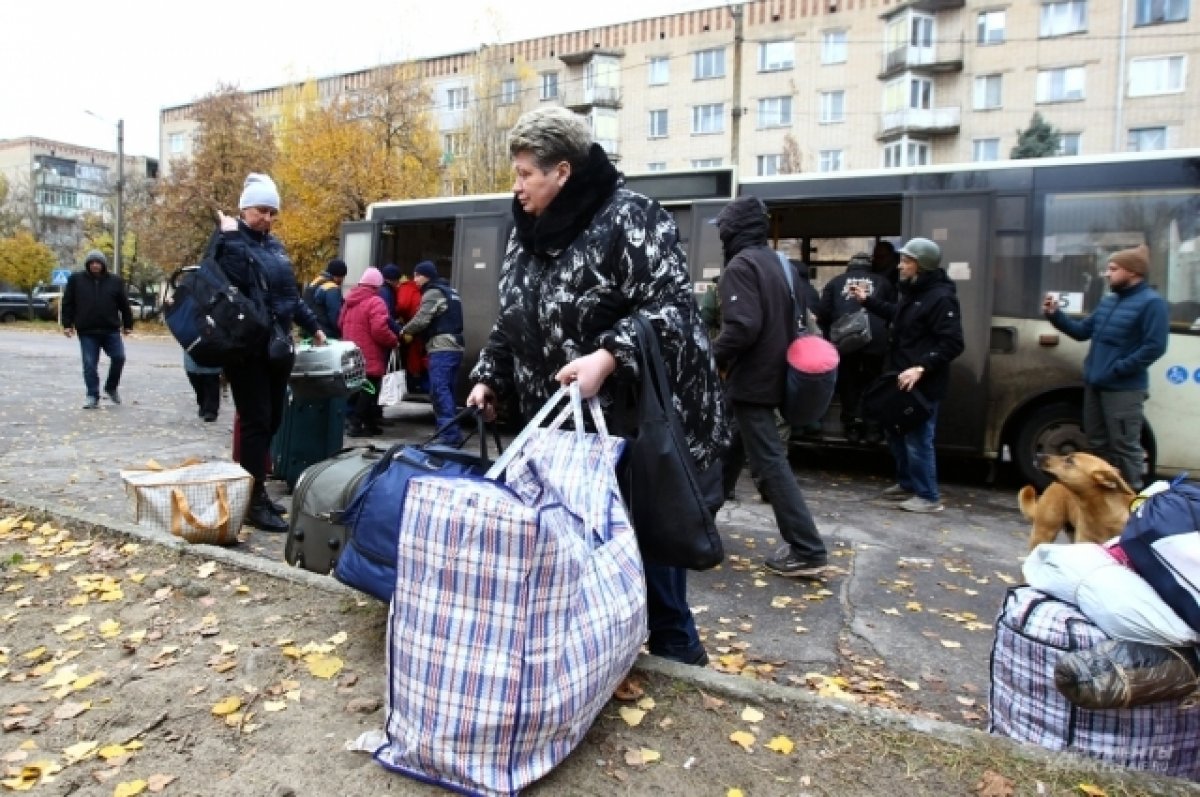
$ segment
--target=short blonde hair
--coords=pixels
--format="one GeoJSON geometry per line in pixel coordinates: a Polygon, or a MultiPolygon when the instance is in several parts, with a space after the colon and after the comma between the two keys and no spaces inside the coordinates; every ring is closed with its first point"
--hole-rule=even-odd
{"type": "Polygon", "coordinates": [[[585,162],[593,141],[590,127],[584,118],[562,106],[548,106],[531,110],[520,117],[509,133],[508,140],[510,155],[514,157],[523,152],[531,153],[538,167],[544,171],[565,160],[575,167],[585,162]]]}

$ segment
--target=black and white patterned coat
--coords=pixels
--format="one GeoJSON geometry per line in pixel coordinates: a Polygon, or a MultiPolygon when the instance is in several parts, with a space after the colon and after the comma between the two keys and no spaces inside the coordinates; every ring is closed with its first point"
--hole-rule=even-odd
{"type": "Polygon", "coordinates": [[[631,316],[639,312],[650,320],[656,330],[674,398],[691,451],[703,469],[716,459],[729,440],[720,389],[707,332],[702,324],[674,219],[655,201],[619,186],[599,208],[588,225],[563,248],[539,253],[528,251],[516,229],[510,237],[500,275],[500,313],[471,377],[490,386],[501,400],[517,395],[522,415],[529,418],[558,388],[554,375],[570,361],[604,347],[616,357],[617,369],[601,390],[600,399],[608,409],[619,400],[620,387],[638,379],[637,352],[631,316]]]}

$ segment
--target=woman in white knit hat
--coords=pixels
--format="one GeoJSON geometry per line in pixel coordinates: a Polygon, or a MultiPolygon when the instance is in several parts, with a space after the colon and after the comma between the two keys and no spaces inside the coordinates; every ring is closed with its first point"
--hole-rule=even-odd
{"type": "MultiPolygon", "coordinates": [[[[325,336],[314,313],[300,298],[293,266],[280,241],[270,233],[280,207],[279,193],[272,179],[266,174],[252,173],[247,176],[239,203],[239,218],[218,213],[221,235],[217,258],[232,284],[248,295],[261,295],[275,322],[290,334],[293,320],[309,332],[319,346],[325,344],[325,336]]],[[[224,368],[240,419],[240,463],[255,479],[254,495],[246,519],[248,524],[269,532],[286,532],[288,526],[281,516],[282,508],[270,500],[264,488],[270,441],[280,424],[285,403],[287,383],[293,363],[292,356],[270,359],[265,341],[261,351],[224,368]]]]}

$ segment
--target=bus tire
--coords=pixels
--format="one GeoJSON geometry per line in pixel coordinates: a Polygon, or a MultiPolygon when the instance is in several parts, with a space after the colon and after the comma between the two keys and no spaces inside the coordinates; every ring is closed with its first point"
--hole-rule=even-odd
{"type": "Polygon", "coordinates": [[[1086,439],[1083,433],[1081,411],[1078,406],[1063,401],[1039,407],[1026,416],[1017,432],[1013,449],[1013,461],[1016,466],[1018,475],[1027,483],[1031,483],[1041,492],[1053,479],[1036,466],[1038,454],[1060,455],[1086,450],[1086,439]]]}

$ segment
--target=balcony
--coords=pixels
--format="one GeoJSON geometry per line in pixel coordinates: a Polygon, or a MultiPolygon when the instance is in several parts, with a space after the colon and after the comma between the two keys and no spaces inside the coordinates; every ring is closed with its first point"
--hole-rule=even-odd
{"type": "Polygon", "coordinates": [[[573,88],[567,91],[560,91],[560,100],[563,105],[579,113],[586,114],[591,108],[596,107],[618,109],[622,106],[622,96],[620,88],[616,86],[595,86],[588,88],[573,88]]]}
{"type": "Polygon", "coordinates": [[[878,76],[879,80],[886,80],[905,71],[910,71],[920,74],[943,74],[963,71],[963,46],[961,42],[950,42],[931,47],[901,46],[884,53],[882,69],[878,76]]]}
{"type": "Polygon", "coordinates": [[[601,146],[609,157],[611,161],[616,162],[620,160],[619,149],[619,143],[617,139],[611,139],[597,138],[593,140],[601,146]]]}
{"type": "Polygon", "coordinates": [[[876,136],[877,141],[901,135],[912,134],[932,136],[957,134],[960,128],[961,109],[957,106],[928,109],[905,109],[882,113],[880,132],[876,136]]]}

